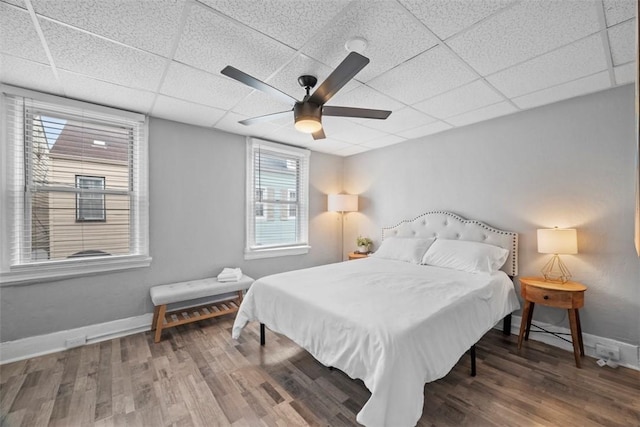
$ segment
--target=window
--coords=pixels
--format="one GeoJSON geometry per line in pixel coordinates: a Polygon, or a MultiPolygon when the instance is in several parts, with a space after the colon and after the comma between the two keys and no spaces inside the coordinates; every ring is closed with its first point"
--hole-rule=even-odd
{"type": "Polygon", "coordinates": [[[105,177],[93,177],[76,175],[76,188],[84,190],[76,194],[76,221],[105,221],[105,196],[103,191],[105,190],[105,177]]]}
{"type": "Polygon", "coordinates": [[[145,116],[2,85],[2,144],[3,148],[0,178],[3,190],[0,207],[3,220],[0,229],[0,283],[15,283],[68,277],[84,274],[150,265],[148,245],[147,125],[145,116]]]}
{"type": "Polygon", "coordinates": [[[309,151],[252,138],[247,139],[247,239],[245,253],[245,259],[301,254],[308,253],[308,187],[309,151]]]}

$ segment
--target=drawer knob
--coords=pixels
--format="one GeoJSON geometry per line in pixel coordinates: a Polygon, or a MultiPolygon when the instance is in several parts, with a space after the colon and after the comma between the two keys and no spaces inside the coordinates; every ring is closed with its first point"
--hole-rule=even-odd
{"type": "Polygon", "coordinates": [[[548,295],[544,295],[543,299],[544,298],[546,300],[550,299],[549,298],[549,296],[548,295]]]}

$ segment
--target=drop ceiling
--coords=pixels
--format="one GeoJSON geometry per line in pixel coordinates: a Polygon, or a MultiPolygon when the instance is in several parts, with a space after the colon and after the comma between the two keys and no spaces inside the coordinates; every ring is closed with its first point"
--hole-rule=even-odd
{"type": "Polygon", "coordinates": [[[635,0],[452,0],[400,0],[396,1],[290,0],[0,0],[0,82],[237,134],[256,136],[342,156],[347,156],[550,103],[635,82],[636,34],[635,0]],[[292,107],[219,74],[226,65],[232,65],[300,100],[305,95],[296,78],[309,73],[322,82],[348,54],[344,42],[354,37],[364,37],[369,43],[362,53],[371,62],[327,104],[393,110],[387,121],[326,117],[322,119],[327,139],[314,141],[311,136],[294,130],[292,117],[245,127],[237,121],[255,116],[286,110],[292,107]]]}

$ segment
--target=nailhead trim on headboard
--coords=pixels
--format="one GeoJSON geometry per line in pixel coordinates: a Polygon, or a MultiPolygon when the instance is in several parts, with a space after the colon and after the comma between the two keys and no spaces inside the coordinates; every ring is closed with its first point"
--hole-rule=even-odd
{"type": "Polygon", "coordinates": [[[475,235],[462,235],[460,231],[451,235],[445,234],[446,238],[476,241],[482,242],[490,239],[491,243],[511,251],[503,269],[509,276],[516,276],[518,273],[518,233],[497,229],[477,220],[468,220],[450,212],[444,211],[429,211],[409,220],[404,220],[393,226],[382,228],[382,241],[386,237],[395,236],[407,226],[410,228],[410,234],[403,237],[409,237],[413,236],[422,237],[438,237],[446,231],[447,227],[460,224],[462,228],[471,226],[472,228],[468,230],[475,232],[482,229],[483,233],[475,235]],[[413,226],[417,224],[425,227],[430,225],[433,234],[427,235],[420,235],[413,226]],[[442,221],[444,215],[444,220],[441,226],[432,223],[433,220],[428,217],[433,217],[442,221]]]}

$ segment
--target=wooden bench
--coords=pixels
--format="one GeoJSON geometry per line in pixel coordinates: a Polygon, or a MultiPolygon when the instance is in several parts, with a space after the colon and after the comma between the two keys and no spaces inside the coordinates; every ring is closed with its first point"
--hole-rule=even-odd
{"type": "Polygon", "coordinates": [[[159,342],[164,329],[201,320],[237,312],[243,298],[243,292],[250,287],[254,280],[250,276],[243,275],[239,281],[231,282],[220,282],[215,278],[208,278],[165,285],[155,286],[150,289],[151,298],[154,305],[154,312],[151,329],[155,331],[154,342],[159,342]],[[167,311],[167,305],[202,298],[218,296],[236,291],[238,297],[231,299],[227,299],[197,306],[178,309],[171,311],[167,311]]]}

